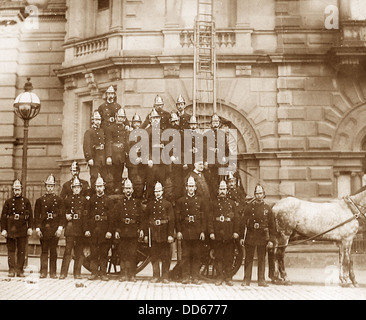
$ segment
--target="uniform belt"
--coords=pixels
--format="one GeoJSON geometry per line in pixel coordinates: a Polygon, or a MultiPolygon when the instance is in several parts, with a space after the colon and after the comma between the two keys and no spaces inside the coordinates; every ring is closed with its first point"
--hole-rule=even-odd
{"type": "Polygon", "coordinates": [[[154,225],[159,225],[168,223],[170,221],[168,220],[164,220],[156,219],[158,220],[153,220],[155,221],[150,223],[154,225]]]}
{"type": "Polygon", "coordinates": [[[216,221],[225,222],[230,222],[231,220],[231,218],[229,217],[219,216],[221,217],[216,217],[215,221],[216,219],[216,221]]]}
{"type": "Polygon", "coordinates": [[[122,222],[124,222],[126,224],[134,224],[138,222],[134,219],[126,217],[127,218],[122,218],[122,222]]]}
{"type": "Polygon", "coordinates": [[[107,216],[99,215],[95,215],[95,221],[107,221],[108,219],[108,217],[107,216]]]}
{"type": "Polygon", "coordinates": [[[113,146],[119,148],[123,148],[124,146],[124,144],[122,143],[113,143],[113,146]]]}
{"type": "Polygon", "coordinates": [[[100,144],[99,146],[95,146],[95,149],[98,150],[104,150],[104,144],[100,144]]]}
{"type": "Polygon", "coordinates": [[[197,217],[193,215],[189,215],[185,217],[185,221],[191,222],[195,222],[200,219],[197,218],[199,217],[197,217]]]}
{"type": "Polygon", "coordinates": [[[75,220],[81,219],[80,218],[80,214],[76,213],[71,213],[72,214],[72,218],[75,220]]]}
{"type": "Polygon", "coordinates": [[[12,220],[27,220],[29,219],[29,215],[25,215],[16,213],[12,215],[8,215],[8,218],[12,220]]]}
{"type": "Polygon", "coordinates": [[[52,212],[46,212],[45,217],[46,215],[46,220],[53,219],[57,217],[57,214],[52,212]]]}

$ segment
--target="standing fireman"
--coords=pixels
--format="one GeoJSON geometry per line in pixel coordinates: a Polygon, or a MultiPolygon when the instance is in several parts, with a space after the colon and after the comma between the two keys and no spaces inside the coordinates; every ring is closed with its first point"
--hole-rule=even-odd
{"type": "Polygon", "coordinates": [[[121,274],[120,281],[124,281],[128,280],[134,282],[136,281],[136,266],[137,262],[136,260],[138,239],[143,237],[143,232],[140,228],[142,207],[140,201],[133,196],[133,191],[134,193],[132,182],[127,178],[124,183],[122,199],[116,202],[114,213],[115,220],[114,224],[115,228],[115,238],[118,242],[118,249],[121,266],[121,274]]]}
{"type": "Polygon", "coordinates": [[[84,235],[89,238],[90,249],[91,251],[90,257],[91,261],[90,267],[92,273],[88,280],[96,280],[98,277],[98,269],[100,268],[101,281],[108,281],[107,273],[108,253],[111,246],[112,230],[113,226],[112,215],[112,204],[110,199],[105,194],[105,183],[102,177],[99,175],[95,183],[96,193],[92,195],[89,201],[88,217],[87,222],[87,230],[84,235]]]}
{"type": "Polygon", "coordinates": [[[16,179],[13,184],[13,196],[5,201],[2,212],[1,219],[1,235],[7,238],[8,259],[9,271],[8,276],[14,278],[15,274],[19,277],[24,277],[25,249],[27,242],[27,236],[32,235],[33,221],[33,214],[31,204],[29,200],[22,196],[22,186],[20,181],[16,179]],[[17,249],[17,255],[15,260],[15,253],[17,249]]]}
{"type": "Polygon", "coordinates": [[[264,202],[265,195],[263,187],[261,185],[257,185],[254,191],[255,201],[248,204],[245,210],[244,215],[245,227],[244,236],[242,242],[244,242],[246,255],[244,269],[244,279],[243,286],[249,286],[252,278],[252,268],[255,249],[257,249],[258,267],[258,285],[265,287],[269,285],[265,281],[265,263],[266,249],[273,247],[273,242],[270,241],[269,222],[269,218],[271,210],[270,206],[264,202]]]}
{"type": "Polygon", "coordinates": [[[84,180],[79,177],[80,173],[80,167],[77,161],[73,161],[70,168],[71,178],[70,180],[66,181],[63,185],[61,190],[60,197],[64,200],[68,197],[69,197],[73,195],[72,186],[72,184],[76,176],[81,184],[81,194],[89,199],[91,192],[89,183],[85,180],[84,180]]]}
{"type": "Polygon", "coordinates": [[[227,186],[224,180],[220,182],[218,193],[218,196],[212,207],[213,211],[212,215],[209,219],[208,227],[210,235],[210,239],[213,240],[213,246],[215,254],[216,266],[218,277],[216,285],[221,285],[224,281],[228,286],[233,286],[232,279],[231,268],[233,259],[234,245],[234,239],[239,239],[239,218],[237,208],[234,201],[227,197],[227,186]]]}
{"type": "Polygon", "coordinates": [[[84,137],[83,144],[83,148],[84,156],[88,164],[89,168],[90,178],[90,182],[92,186],[94,185],[99,173],[103,177],[105,178],[107,173],[106,171],[105,152],[105,135],[104,131],[101,127],[101,116],[98,111],[93,113],[92,120],[92,127],[85,132],[84,137]]]}
{"type": "Polygon", "coordinates": [[[107,166],[110,166],[110,171],[113,177],[113,185],[114,193],[120,193],[120,190],[122,182],[122,175],[128,154],[129,150],[129,144],[128,140],[129,136],[129,131],[125,127],[123,123],[126,119],[126,114],[124,109],[120,108],[116,114],[116,121],[106,129],[105,133],[106,137],[106,162],[107,166]]]}
{"type": "Polygon", "coordinates": [[[50,278],[57,278],[57,245],[63,229],[62,224],[63,202],[61,198],[55,194],[55,179],[52,174],[45,180],[46,193],[35,201],[35,210],[34,208],[36,232],[40,239],[41,246],[40,267],[40,278],[47,278],[48,266],[49,265],[50,278]],[[49,259],[47,258],[49,253],[49,259]]]}
{"type": "Polygon", "coordinates": [[[205,239],[205,235],[207,227],[207,207],[206,202],[203,198],[196,195],[196,183],[193,177],[189,177],[186,184],[187,194],[177,200],[175,209],[176,217],[176,223],[177,239],[182,241],[182,268],[183,284],[188,284],[191,280],[193,284],[200,284],[199,277],[200,264],[202,252],[202,243],[205,239]]]}
{"type": "Polygon", "coordinates": [[[145,237],[145,241],[148,241],[151,248],[151,261],[153,269],[153,278],[151,281],[154,283],[160,280],[164,283],[169,283],[168,278],[171,256],[170,244],[174,241],[173,235],[174,235],[175,220],[173,208],[171,203],[163,198],[163,188],[160,182],[157,182],[154,188],[154,198],[148,202],[146,210],[146,217],[144,220],[145,226],[144,230],[145,237]],[[161,271],[160,268],[160,259],[162,263],[161,271]]]}
{"type": "Polygon", "coordinates": [[[72,195],[64,201],[64,214],[62,215],[64,231],[64,234],[66,238],[66,243],[61,268],[60,279],[65,279],[68,273],[71,257],[72,250],[74,249],[74,263],[73,274],[75,279],[81,279],[81,268],[83,260],[83,250],[86,227],[86,221],[88,213],[88,201],[85,197],[81,195],[82,187],[81,183],[77,177],[75,177],[71,185],[72,191],[72,195]]]}

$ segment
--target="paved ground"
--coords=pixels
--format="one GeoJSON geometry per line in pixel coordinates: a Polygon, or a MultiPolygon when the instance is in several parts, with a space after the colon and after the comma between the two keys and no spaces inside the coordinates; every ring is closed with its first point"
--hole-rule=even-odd
{"type": "MultiPolygon", "coordinates": [[[[0,257],[0,300],[156,300],[177,300],[181,301],[208,300],[332,300],[366,300],[366,270],[355,270],[359,284],[359,288],[343,288],[338,285],[338,269],[334,266],[323,268],[288,268],[288,274],[293,286],[282,286],[270,284],[268,288],[258,287],[255,280],[250,287],[241,287],[243,271],[242,267],[234,277],[234,286],[230,287],[226,285],[217,286],[213,283],[204,283],[200,285],[183,285],[177,282],[170,282],[169,284],[153,283],[149,281],[152,273],[150,265],[137,275],[137,283],[127,282],[120,282],[113,276],[107,283],[99,280],[93,281],[88,280],[89,272],[83,268],[83,280],[75,280],[70,276],[64,280],[46,278],[40,280],[38,271],[39,259],[30,259],[25,278],[7,278],[6,257],[0,257]]],[[[253,272],[253,278],[256,279],[256,268],[253,272]]]]}

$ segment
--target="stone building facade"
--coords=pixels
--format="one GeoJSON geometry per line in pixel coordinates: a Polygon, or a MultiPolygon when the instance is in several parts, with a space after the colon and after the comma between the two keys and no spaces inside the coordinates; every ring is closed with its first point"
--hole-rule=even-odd
{"type": "MultiPolygon", "coordinates": [[[[257,181],[262,181],[269,199],[275,200],[288,195],[316,201],[333,198],[354,192],[362,186],[366,145],[366,104],[365,49],[366,36],[365,5],[357,0],[214,0],[217,43],[217,111],[220,116],[230,121],[238,133],[238,161],[245,188],[251,194],[257,181]]],[[[12,104],[16,95],[21,92],[27,76],[31,77],[34,89],[41,99],[42,107],[40,114],[30,122],[30,144],[28,168],[29,184],[38,185],[52,171],[62,184],[68,178],[71,161],[77,160],[82,164],[84,177],[89,178],[83,155],[82,146],[83,134],[90,124],[90,115],[103,101],[105,91],[111,84],[117,88],[118,102],[125,107],[129,120],[136,111],[144,119],[151,109],[155,95],[160,94],[165,100],[165,110],[174,111],[176,98],[181,94],[192,108],[193,82],[193,29],[196,12],[196,0],[48,0],[39,10],[37,16],[38,28],[30,28],[27,22],[33,16],[25,13],[31,1],[0,1],[1,42],[5,44],[1,51],[0,94],[0,151],[2,183],[7,184],[19,173],[21,166],[22,124],[12,112],[12,104]]],[[[197,111],[202,116],[210,116],[212,109],[197,111]]]]}

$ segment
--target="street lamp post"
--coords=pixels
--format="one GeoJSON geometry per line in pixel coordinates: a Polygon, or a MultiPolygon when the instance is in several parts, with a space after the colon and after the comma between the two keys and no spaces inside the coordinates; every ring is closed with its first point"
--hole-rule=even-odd
{"type": "Polygon", "coordinates": [[[24,137],[23,144],[22,167],[22,173],[21,178],[23,189],[23,193],[26,197],[27,172],[27,157],[28,141],[29,121],[38,115],[41,106],[39,97],[34,93],[32,93],[33,87],[29,77],[27,78],[27,82],[24,87],[24,92],[17,96],[14,102],[14,111],[16,115],[24,121],[24,137]]]}

